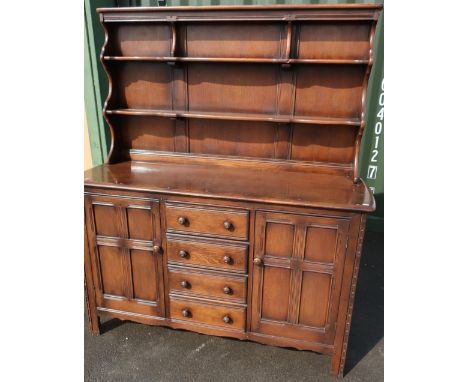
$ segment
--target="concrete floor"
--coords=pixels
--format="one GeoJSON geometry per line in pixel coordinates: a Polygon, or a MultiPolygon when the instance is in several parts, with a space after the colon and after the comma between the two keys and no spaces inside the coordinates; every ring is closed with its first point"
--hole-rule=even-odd
{"type": "MultiPolygon", "coordinates": [[[[89,333],[85,319],[85,356],[84,361],[85,381],[168,381],[201,381],[205,382],[218,381],[266,381],[271,382],[278,381],[337,381],[329,375],[330,357],[311,352],[281,348],[232,339],[213,337],[184,331],[120,321],[113,319],[103,323],[103,335],[93,336],[89,333]]],[[[383,298],[383,234],[368,232],[365,239],[352,325],[344,381],[384,381],[383,298]]]]}

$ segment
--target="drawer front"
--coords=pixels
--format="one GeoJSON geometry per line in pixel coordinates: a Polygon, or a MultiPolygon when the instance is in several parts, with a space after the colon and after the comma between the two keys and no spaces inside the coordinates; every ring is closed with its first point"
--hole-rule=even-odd
{"type": "Polygon", "coordinates": [[[248,240],[248,224],[249,212],[244,210],[225,209],[221,208],[198,206],[189,206],[167,203],[166,206],[166,226],[168,231],[195,233],[244,240],[248,240]]]}
{"type": "Polygon", "coordinates": [[[181,239],[168,235],[167,238],[167,247],[166,251],[169,263],[174,263],[182,265],[199,266],[206,268],[220,269],[235,272],[245,273],[247,269],[248,246],[243,244],[235,245],[230,245],[213,242],[181,239]]]}
{"type": "Polygon", "coordinates": [[[195,272],[189,272],[179,269],[169,268],[169,281],[170,291],[210,297],[231,300],[242,303],[246,303],[246,277],[239,276],[237,277],[217,275],[195,272]]]}
{"type": "Polygon", "coordinates": [[[170,302],[170,317],[173,319],[183,320],[189,322],[196,322],[230,329],[245,330],[246,312],[245,308],[208,304],[195,301],[171,297],[170,302]]]}

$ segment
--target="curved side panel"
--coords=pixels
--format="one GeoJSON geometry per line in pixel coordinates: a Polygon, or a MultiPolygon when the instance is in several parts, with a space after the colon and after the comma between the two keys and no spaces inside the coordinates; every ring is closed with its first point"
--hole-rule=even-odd
{"type": "Polygon", "coordinates": [[[355,183],[359,182],[359,157],[361,145],[361,142],[365,126],[366,109],[367,91],[368,83],[373,64],[373,60],[374,38],[376,29],[377,19],[372,24],[369,40],[369,61],[364,78],[362,87],[361,110],[361,120],[359,129],[358,133],[356,137],[355,144],[353,176],[355,183]]]}
{"type": "Polygon", "coordinates": [[[103,27],[105,35],[104,43],[101,49],[100,58],[103,67],[108,78],[108,83],[109,87],[108,94],[103,106],[103,116],[108,125],[110,129],[111,139],[110,149],[105,163],[111,163],[115,162],[116,156],[114,153],[115,143],[115,132],[113,127],[107,115],[108,103],[112,97],[113,87],[112,77],[104,59],[105,51],[106,51],[109,39],[109,33],[106,25],[103,19],[103,15],[101,12],[100,17],[100,21],[103,27]]]}

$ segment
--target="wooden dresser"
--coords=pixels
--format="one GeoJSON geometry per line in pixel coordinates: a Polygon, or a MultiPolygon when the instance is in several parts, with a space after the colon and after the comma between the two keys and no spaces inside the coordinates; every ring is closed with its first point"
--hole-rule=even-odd
{"type": "Polygon", "coordinates": [[[103,111],[110,128],[112,147],[106,163],[85,172],[85,279],[90,327],[93,333],[100,333],[99,318],[105,316],[288,347],[316,351],[332,356],[331,371],[335,376],[343,373],[366,218],[375,208],[373,195],[358,176],[358,161],[364,125],[367,83],[372,65],[373,36],[381,7],[373,5],[297,6],[265,6],[126,8],[97,9],[107,36],[100,56],[109,79],[109,92],[103,111]]]}

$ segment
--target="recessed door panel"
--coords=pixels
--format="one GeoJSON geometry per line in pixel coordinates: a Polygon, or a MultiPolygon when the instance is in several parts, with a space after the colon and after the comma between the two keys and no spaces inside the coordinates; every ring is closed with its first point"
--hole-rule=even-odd
{"type": "Polygon", "coordinates": [[[150,302],[154,302],[158,300],[157,271],[157,262],[155,262],[154,256],[152,251],[138,250],[132,250],[131,253],[132,277],[133,281],[133,292],[134,298],[150,302]]]}
{"type": "Polygon", "coordinates": [[[287,321],[289,293],[289,288],[285,288],[284,285],[289,285],[290,281],[291,271],[285,268],[267,267],[264,272],[264,285],[268,285],[268,290],[263,290],[262,301],[262,318],[277,321],[287,321]]]}
{"type": "Polygon", "coordinates": [[[330,274],[311,272],[304,272],[302,279],[302,287],[299,311],[299,317],[298,324],[313,327],[322,328],[326,326],[328,317],[330,297],[330,290],[332,278],[330,274]]]}
{"type": "Polygon", "coordinates": [[[129,206],[126,210],[127,215],[128,229],[129,238],[141,240],[147,240],[151,241],[153,237],[153,232],[151,212],[151,208],[145,208],[129,206]]]}
{"type": "Polygon", "coordinates": [[[116,223],[118,222],[117,215],[117,211],[113,205],[105,204],[93,204],[93,210],[95,219],[95,223],[96,231],[97,235],[106,236],[119,236],[118,232],[118,228],[116,223]]]}
{"type": "Polygon", "coordinates": [[[328,263],[333,263],[335,259],[337,239],[338,235],[337,228],[331,227],[330,228],[324,227],[311,226],[307,228],[306,233],[305,260],[328,263]]]}
{"type": "Polygon", "coordinates": [[[292,256],[293,245],[294,229],[294,225],[288,223],[278,222],[268,222],[266,226],[265,233],[265,237],[266,255],[274,257],[286,257],[288,258],[292,256]]]}
{"type": "Polygon", "coordinates": [[[116,296],[125,296],[125,277],[121,251],[119,247],[98,246],[99,260],[102,282],[102,291],[106,294],[116,296]]]}

